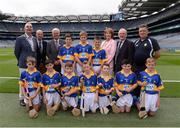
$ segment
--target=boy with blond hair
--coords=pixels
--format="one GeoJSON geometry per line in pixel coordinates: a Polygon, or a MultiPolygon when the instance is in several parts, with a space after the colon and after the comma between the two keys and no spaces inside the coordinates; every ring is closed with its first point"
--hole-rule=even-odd
{"type": "Polygon", "coordinates": [[[100,47],[101,45],[101,41],[99,37],[95,37],[94,40],[94,45],[93,52],[94,56],[92,58],[92,65],[93,69],[97,76],[98,75],[100,74],[101,66],[107,61],[106,57],[106,53],[105,50],[100,47]]]}
{"type": "Polygon", "coordinates": [[[87,41],[87,36],[88,36],[86,32],[85,31],[81,31],[79,35],[80,35],[80,42],[75,48],[75,58],[77,63],[76,66],[77,74],[79,77],[82,73],[83,62],[88,61],[86,62],[91,63],[92,57],[93,56],[92,47],[87,41]]]}
{"type": "Polygon", "coordinates": [[[36,59],[34,57],[28,56],[26,60],[26,63],[27,67],[26,71],[22,72],[21,75],[19,82],[19,84],[21,87],[23,91],[24,97],[25,97],[24,101],[26,104],[27,108],[33,107],[34,112],[35,113],[31,116],[31,113],[32,111],[27,110],[29,111],[29,115],[32,118],[36,118],[38,115],[38,113],[40,109],[40,98],[39,93],[41,85],[41,75],[39,71],[37,71],[36,67],[35,69],[36,63],[36,59]]]}
{"type": "MultiPolygon", "coordinates": [[[[141,87],[141,93],[142,95],[144,91],[145,99],[145,106],[144,106],[146,111],[149,116],[154,116],[160,105],[160,92],[164,87],[161,79],[159,74],[157,72],[155,68],[156,64],[155,59],[153,58],[148,58],[146,61],[146,67],[145,71],[140,72],[140,77],[138,79],[138,85],[142,86],[141,87]]],[[[142,109],[142,106],[141,107],[142,109]]]]}

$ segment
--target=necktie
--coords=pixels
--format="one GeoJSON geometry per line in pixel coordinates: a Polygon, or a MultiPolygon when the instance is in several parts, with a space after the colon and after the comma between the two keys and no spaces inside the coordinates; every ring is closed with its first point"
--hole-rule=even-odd
{"type": "Polygon", "coordinates": [[[55,42],[56,48],[58,51],[59,44],[57,40],[55,42]]]}
{"type": "Polygon", "coordinates": [[[43,49],[42,48],[42,43],[43,42],[39,41],[39,49],[41,54],[42,52],[43,49]]]}
{"type": "Polygon", "coordinates": [[[115,59],[115,63],[116,63],[117,57],[119,53],[120,47],[121,49],[122,41],[119,41],[116,51],[115,59]]]}
{"type": "Polygon", "coordinates": [[[123,41],[119,42],[118,47],[119,50],[122,46],[123,42],[121,42],[123,41]]]}

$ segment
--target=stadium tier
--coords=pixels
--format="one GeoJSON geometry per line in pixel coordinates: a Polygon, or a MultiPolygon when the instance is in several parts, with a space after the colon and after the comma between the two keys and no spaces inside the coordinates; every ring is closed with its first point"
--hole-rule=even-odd
{"type": "MultiPolygon", "coordinates": [[[[17,36],[23,34],[23,29],[25,22],[30,21],[34,24],[33,25],[34,31],[38,29],[40,29],[44,31],[45,39],[47,40],[51,39],[51,30],[56,27],[61,29],[61,37],[63,40],[65,33],[69,32],[72,33],[74,40],[79,39],[79,32],[83,30],[87,31],[88,35],[88,39],[93,39],[95,35],[99,36],[103,38],[104,30],[106,27],[110,27],[114,29],[115,33],[115,39],[118,39],[118,32],[119,28],[123,27],[127,29],[128,31],[128,38],[133,39],[137,38],[138,36],[138,26],[142,24],[146,24],[149,26],[150,34],[150,35],[155,36],[163,35],[165,36],[169,34],[176,33],[176,34],[180,32],[180,1],[175,0],[177,1],[171,1],[176,3],[170,5],[164,9],[162,9],[157,12],[152,13],[147,15],[136,17],[137,18],[130,17],[126,15],[127,18],[123,20],[113,20],[111,16],[109,15],[92,15],[90,16],[86,15],[76,16],[72,15],[68,16],[57,16],[53,17],[49,16],[41,17],[17,17],[13,16],[7,19],[0,22],[0,39],[2,43],[4,39],[5,40],[15,40],[17,36]]],[[[123,3],[121,7],[128,8],[128,4],[127,3],[123,3]]],[[[153,0],[149,0],[149,4],[153,4],[153,0]]],[[[136,14],[136,12],[131,11],[131,13],[136,14]]],[[[133,2],[130,0],[129,5],[131,2],[131,6],[133,2]]],[[[137,3],[137,1],[134,5],[134,7],[137,3]]],[[[148,11],[152,12],[152,10],[148,11]]],[[[144,0],[139,0],[142,1],[144,0]]]]}

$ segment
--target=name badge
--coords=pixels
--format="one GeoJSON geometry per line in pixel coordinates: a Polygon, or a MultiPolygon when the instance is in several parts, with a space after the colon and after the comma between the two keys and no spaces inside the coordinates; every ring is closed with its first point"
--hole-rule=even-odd
{"type": "Polygon", "coordinates": [[[91,91],[90,87],[86,87],[86,92],[91,92],[91,91]]]}
{"type": "Polygon", "coordinates": [[[128,88],[129,88],[129,84],[125,84],[124,86],[124,90],[128,88]]]}
{"type": "Polygon", "coordinates": [[[99,59],[94,59],[94,64],[99,64],[99,59]]]}
{"type": "Polygon", "coordinates": [[[65,61],[66,60],[70,60],[70,55],[66,55],[65,61]]]}
{"type": "Polygon", "coordinates": [[[154,84],[147,84],[146,86],[146,90],[149,91],[153,91],[154,89],[154,84]]]}
{"type": "Polygon", "coordinates": [[[28,82],[28,88],[33,88],[33,82],[28,82]]]}
{"type": "Polygon", "coordinates": [[[84,52],[82,53],[81,54],[81,58],[86,58],[86,53],[84,52]]]}

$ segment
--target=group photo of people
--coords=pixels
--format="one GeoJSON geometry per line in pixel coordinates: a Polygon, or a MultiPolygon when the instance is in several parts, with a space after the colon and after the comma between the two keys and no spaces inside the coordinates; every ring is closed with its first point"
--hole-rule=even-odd
{"type": "Polygon", "coordinates": [[[119,28],[118,34],[119,40],[114,40],[114,30],[111,28],[105,28],[104,33],[104,38],[95,36],[91,43],[88,39],[88,33],[82,30],[79,34],[79,43],[75,45],[71,33],[65,33],[64,40],[60,38],[61,31],[58,27],[51,30],[52,34],[52,39],[49,41],[45,41],[44,38],[43,30],[36,30],[35,35],[33,35],[33,25],[29,22],[27,22],[24,27],[24,34],[16,38],[16,41],[14,51],[17,61],[17,65],[19,69],[19,98],[20,106],[24,106],[26,109],[30,118],[37,118],[44,105],[48,116],[53,117],[62,110],[71,112],[73,116],[81,116],[85,117],[87,113],[100,113],[105,115],[111,112],[116,114],[121,113],[130,113],[132,107],[136,107],[138,117],[141,119],[154,116],[160,106],[160,92],[164,87],[162,80],[156,69],[156,62],[159,57],[160,59],[160,47],[156,39],[150,37],[149,34],[148,26],[144,24],[140,25],[138,29],[139,38],[134,41],[134,42],[127,39],[128,31],[124,28],[119,28]]]}

